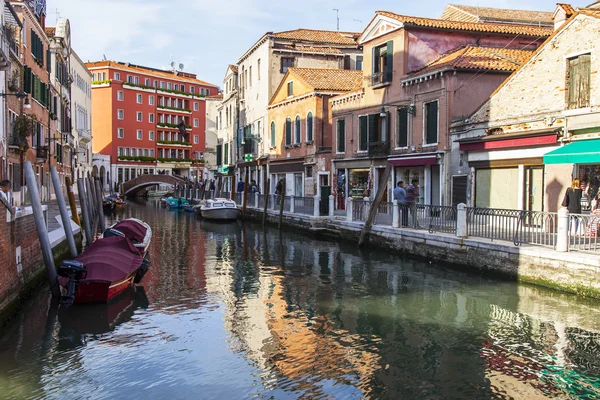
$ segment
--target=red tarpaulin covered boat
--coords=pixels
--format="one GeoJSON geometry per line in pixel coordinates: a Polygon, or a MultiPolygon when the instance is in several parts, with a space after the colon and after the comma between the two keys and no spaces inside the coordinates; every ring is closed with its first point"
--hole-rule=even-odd
{"type": "Polygon", "coordinates": [[[151,236],[151,231],[148,225],[138,220],[131,219],[122,221],[105,231],[101,238],[92,243],[85,251],[73,260],[64,261],[58,270],[60,285],[68,292],[61,298],[64,304],[96,302],[107,302],[135,283],[139,283],[149,267],[148,261],[144,259],[151,236]]]}

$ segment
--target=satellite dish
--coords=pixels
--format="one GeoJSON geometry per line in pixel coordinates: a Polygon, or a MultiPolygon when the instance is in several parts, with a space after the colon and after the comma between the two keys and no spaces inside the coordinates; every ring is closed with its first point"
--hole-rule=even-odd
{"type": "Polygon", "coordinates": [[[176,64],[173,60],[170,65],[171,65],[172,69],[173,67],[174,69],[176,64]]]}
{"type": "Polygon", "coordinates": [[[179,69],[182,70],[183,70],[184,66],[184,64],[182,63],[179,64],[179,69]]]}

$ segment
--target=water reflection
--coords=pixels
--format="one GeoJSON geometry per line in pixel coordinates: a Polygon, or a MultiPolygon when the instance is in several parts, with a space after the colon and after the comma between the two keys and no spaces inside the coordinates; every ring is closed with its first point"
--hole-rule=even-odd
{"type": "Polygon", "coordinates": [[[224,224],[200,220],[188,213],[158,208],[157,202],[129,206],[115,217],[139,217],[152,225],[154,236],[149,252],[153,264],[141,287],[112,303],[78,312],[76,307],[53,314],[46,294],[41,292],[0,335],[0,393],[9,398],[56,398],[75,397],[112,398],[140,397],[161,398],[399,398],[597,398],[600,391],[600,319],[598,302],[460,272],[378,251],[358,251],[354,246],[310,239],[290,231],[260,230],[260,226],[235,222],[224,224]]]}

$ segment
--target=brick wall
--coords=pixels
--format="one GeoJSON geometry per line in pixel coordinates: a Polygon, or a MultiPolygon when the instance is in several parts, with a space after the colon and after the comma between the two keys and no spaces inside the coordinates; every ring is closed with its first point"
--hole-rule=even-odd
{"type": "Polygon", "coordinates": [[[15,298],[23,286],[38,273],[43,268],[42,255],[33,215],[29,215],[18,218],[13,221],[7,221],[7,213],[3,206],[0,210],[0,309],[15,298]],[[16,250],[19,245],[21,248],[21,266],[17,269],[16,258],[16,250]]]}

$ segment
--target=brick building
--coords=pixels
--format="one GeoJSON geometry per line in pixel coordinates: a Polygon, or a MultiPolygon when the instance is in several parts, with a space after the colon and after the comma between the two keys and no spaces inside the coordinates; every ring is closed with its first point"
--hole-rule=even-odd
{"type": "Polygon", "coordinates": [[[51,106],[54,100],[50,95],[49,85],[51,68],[49,50],[49,42],[45,32],[45,7],[43,2],[32,3],[24,1],[11,3],[14,13],[9,14],[15,19],[8,22],[11,26],[13,37],[10,48],[15,57],[11,57],[11,84],[7,86],[7,93],[15,94],[22,91],[28,95],[26,99],[30,108],[24,108],[25,99],[15,98],[8,100],[7,120],[9,128],[8,151],[7,157],[8,165],[8,177],[13,182],[14,190],[24,184],[22,168],[25,161],[31,161],[42,185],[42,197],[48,199],[50,181],[49,176],[49,166],[55,164],[53,146],[60,138],[53,135],[51,128],[51,106]],[[14,128],[14,122],[24,114],[31,122],[31,133],[25,132],[18,133],[14,128]]]}
{"type": "Polygon", "coordinates": [[[110,157],[110,172],[103,167],[93,169],[106,187],[130,180],[141,174],[161,172],[196,178],[201,176],[204,166],[206,105],[204,97],[217,94],[218,86],[196,79],[196,75],[179,71],[167,71],[115,61],[100,61],[85,64],[92,73],[92,129],[94,133],[93,152],[110,157]],[[182,120],[185,128],[178,129],[178,125],[182,120]]]}
{"type": "Polygon", "coordinates": [[[274,193],[277,181],[283,177],[286,181],[286,194],[296,196],[313,196],[320,193],[321,187],[331,186],[331,173],[332,135],[329,99],[334,96],[362,88],[362,71],[335,69],[289,68],[270,102],[269,108],[269,168],[271,180],[270,193],[274,193]]]}
{"type": "Polygon", "coordinates": [[[451,165],[453,176],[465,176],[468,184],[462,188],[468,204],[473,206],[540,211],[555,211],[559,208],[566,189],[574,178],[580,179],[589,196],[583,196],[582,211],[590,208],[591,200],[598,192],[600,185],[600,66],[596,52],[600,36],[600,1],[586,8],[576,9],[566,4],[559,4],[554,14],[555,32],[534,55],[497,89],[483,105],[470,115],[454,122],[452,126],[453,152],[458,155],[451,165]]]}

